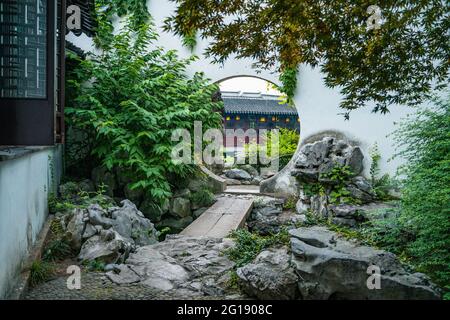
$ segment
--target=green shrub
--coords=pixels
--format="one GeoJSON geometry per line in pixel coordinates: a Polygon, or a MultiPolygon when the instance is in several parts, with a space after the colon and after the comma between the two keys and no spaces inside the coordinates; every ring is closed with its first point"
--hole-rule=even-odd
{"type": "Polygon", "coordinates": [[[253,261],[260,252],[270,247],[277,245],[285,245],[289,244],[290,238],[288,232],[285,230],[280,231],[279,233],[268,236],[261,236],[244,229],[239,229],[232,232],[231,236],[236,242],[235,246],[226,250],[225,253],[230,259],[235,262],[237,268],[241,267],[253,261]]]}
{"type": "Polygon", "coordinates": [[[46,246],[45,250],[43,254],[43,260],[46,261],[54,261],[61,260],[71,255],[72,253],[71,247],[68,241],[63,238],[58,238],[51,240],[46,246]]]}
{"type": "Polygon", "coordinates": [[[106,264],[102,261],[98,260],[89,260],[91,261],[87,261],[83,264],[87,267],[89,271],[98,272],[103,272],[105,269],[106,264]]]}
{"type": "Polygon", "coordinates": [[[406,159],[406,164],[401,171],[405,178],[402,185],[402,193],[400,222],[414,235],[414,239],[407,245],[406,250],[411,261],[419,271],[427,273],[439,284],[443,287],[450,286],[450,154],[450,97],[447,95],[446,99],[436,100],[434,106],[422,111],[402,122],[394,137],[397,142],[397,148],[401,150],[398,155],[406,159]]]}
{"type": "Polygon", "coordinates": [[[349,192],[346,187],[352,176],[353,175],[349,166],[341,166],[335,165],[330,172],[322,173],[319,178],[327,182],[319,182],[322,186],[321,190],[326,190],[329,196],[329,200],[331,204],[349,203],[350,204],[358,204],[359,200],[353,198],[349,192]]]}
{"type": "Polygon", "coordinates": [[[43,282],[47,281],[53,276],[55,272],[55,268],[53,264],[42,260],[37,260],[32,263],[32,264],[30,268],[30,277],[29,282],[32,287],[37,285],[43,282]]]}
{"type": "Polygon", "coordinates": [[[299,197],[293,196],[287,198],[283,206],[284,209],[290,210],[294,210],[296,209],[296,205],[299,197]]]}
{"type": "Polygon", "coordinates": [[[380,171],[380,167],[379,163],[381,159],[381,155],[376,142],[370,150],[371,163],[369,172],[372,186],[375,193],[378,199],[382,201],[392,200],[394,198],[390,195],[390,191],[397,188],[398,184],[389,174],[385,174],[379,177],[380,171]]]}
{"type": "MultiPolygon", "coordinates": [[[[293,130],[286,128],[279,128],[279,134],[278,138],[279,142],[279,148],[278,152],[279,160],[279,165],[280,169],[285,167],[291,159],[295,152],[297,148],[300,137],[299,133],[295,130],[293,130]]],[[[258,155],[263,151],[270,157],[272,154],[272,133],[267,131],[266,149],[262,150],[262,146],[255,143],[250,143],[245,145],[246,163],[250,163],[249,159],[255,159],[259,160],[258,155]]],[[[261,164],[259,162],[251,165],[258,169],[265,166],[261,164]]]]}
{"type": "Polygon", "coordinates": [[[191,194],[190,198],[193,204],[197,205],[201,207],[205,207],[209,206],[214,203],[215,199],[214,195],[210,190],[206,189],[202,189],[198,191],[191,194]]]}
{"type": "Polygon", "coordinates": [[[174,164],[171,158],[172,147],[176,144],[170,140],[175,129],[185,129],[193,133],[194,121],[202,121],[204,130],[211,128],[219,128],[222,124],[222,117],[219,112],[222,108],[222,102],[212,102],[212,96],[218,89],[217,85],[211,84],[202,73],[196,73],[191,77],[186,76],[186,68],[195,58],[180,60],[174,50],[165,52],[159,47],[155,48],[151,46],[158,37],[150,25],[144,24],[136,33],[128,25],[112,38],[111,43],[102,53],[80,62],[78,68],[73,72],[74,76],[69,82],[70,89],[77,91],[76,98],[66,107],[66,117],[68,126],[87,135],[85,140],[90,141],[89,152],[96,160],[110,170],[120,167],[125,175],[133,178],[132,189],[141,189],[156,201],[161,203],[171,195],[172,187],[167,178],[174,175],[179,180],[188,177],[194,170],[194,165],[174,164]]]}

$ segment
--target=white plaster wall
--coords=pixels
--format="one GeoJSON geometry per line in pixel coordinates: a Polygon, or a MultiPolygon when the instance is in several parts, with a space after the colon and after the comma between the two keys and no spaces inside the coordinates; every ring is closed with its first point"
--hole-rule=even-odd
{"type": "Polygon", "coordinates": [[[38,235],[48,214],[48,207],[47,202],[49,191],[54,192],[60,178],[62,163],[61,147],[54,147],[28,154],[18,158],[0,162],[0,299],[6,298],[7,294],[14,287],[16,278],[21,270],[30,250],[38,235]]]}
{"type": "MultiPolygon", "coordinates": [[[[298,88],[294,99],[301,121],[301,138],[304,139],[325,130],[336,130],[342,132],[351,139],[359,141],[363,150],[366,155],[370,147],[377,142],[382,155],[381,166],[382,172],[394,173],[399,164],[399,160],[387,161],[395,152],[392,141],[385,136],[395,129],[394,123],[413,111],[405,106],[394,106],[391,113],[384,115],[371,113],[372,107],[366,106],[352,113],[349,121],[345,121],[342,115],[343,110],[338,107],[341,97],[338,90],[325,87],[320,70],[312,69],[307,66],[300,66],[298,78],[298,88]]],[[[223,65],[213,64],[202,55],[208,43],[207,39],[199,40],[194,53],[201,58],[190,66],[188,73],[192,74],[198,71],[202,71],[213,81],[218,81],[235,76],[256,76],[278,84],[278,73],[268,70],[254,70],[251,66],[253,61],[246,59],[240,60],[230,59],[223,65]]],[[[165,48],[178,50],[180,57],[188,57],[192,53],[183,46],[180,38],[162,30],[163,20],[174,13],[175,4],[166,0],[148,1],[148,6],[160,36],[157,45],[165,48]]],[[[79,37],[69,34],[68,39],[83,49],[88,50],[91,46],[89,38],[84,36],[79,37]]],[[[366,156],[365,172],[367,173],[369,160],[366,156]]]]}

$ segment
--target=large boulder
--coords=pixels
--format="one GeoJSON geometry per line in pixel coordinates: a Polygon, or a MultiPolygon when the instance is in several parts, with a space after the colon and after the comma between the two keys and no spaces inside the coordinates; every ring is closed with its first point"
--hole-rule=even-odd
{"type": "Polygon", "coordinates": [[[158,233],[153,224],[149,219],[145,218],[142,212],[140,212],[132,202],[128,200],[121,201],[122,207],[114,207],[109,209],[109,213],[113,221],[113,228],[123,237],[128,239],[131,238],[136,246],[143,246],[155,243],[158,241],[158,233]]]}
{"type": "Polygon", "coordinates": [[[85,229],[86,224],[89,219],[87,212],[82,209],[77,208],[72,211],[71,215],[72,217],[65,228],[66,232],[66,236],[69,240],[71,246],[75,251],[79,251],[82,245],[83,237],[83,233],[85,229]]]}
{"type": "Polygon", "coordinates": [[[247,225],[250,230],[261,235],[266,235],[278,233],[282,228],[292,226],[302,221],[304,217],[294,212],[288,212],[290,211],[283,212],[283,205],[285,201],[284,199],[265,196],[255,198],[252,211],[247,221],[247,225]]]}
{"type": "Polygon", "coordinates": [[[190,200],[185,198],[179,197],[175,198],[172,198],[170,202],[170,206],[169,210],[171,214],[175,216],[175,217],[184,218],[188,217],[192,215],[191,209],[191,205],[190,200]]]}
{"type": "Polygon", "coordinates": [[[320,174],[326,173],[336,166],[348,166],[354,175],[359,175],[363,169],[363,162],[364,156],[361,150],[358,146],[352,146],[349,142],[331,137],[324,137],[323,139],[315,142],[306,144],[300,148],[299,153],[295,162],[295,166],[297,170],[292,171],[295,175],[307,181],[313,181],[318,179],[320,174]]]}
{"type": "Polygon", "coordinates": [[[303,299],[436,299],[440,299],[440,293],[425,275],[417,273],[410,273],[403,267],[394,254],[364,246],[340,238],[337,234],[322,227],[313,227],[309,228],[301,228],[290,230],[291,237],[292,264],[299,278],[298,287],[303,299]],[[376,269],[380,270],[380,274],[375,276],[380,278],[380,289],[367,285],[376,283],[373,273],[376,269]]]}
{"type": "Polygon", "coordinates": [[[81,248],[78,258],[81,262],[90,261],[100,261],[106,264],[113,263],[123,262],[132,249],[132,245],[113,230],[102,230],[99,235],[94,235],[85,242],[81,248]]]}
{"type": "Polygon", "coordinates": [[[349,167],[351,171],[355,176],[360,174],[362,172],[363,168],[363,162],[364,156],[361,149],[358,147],[352,147],[346,156],[346,158],[345,165],[349,166],[349,167]]]}
{"type": "Polygon", "coordinates": [[[258,170],[249,164],[248,164],[238,167],[241,169],[245,171],[253,177],[255,177],[259,176],[259,174],[258,170]]]}
{"type": "Polygon", "coordinates": [[[256,257],[255,261],[236,270],[241,286],[247,294],[262,300],[292,300],[298,297],[297,277],[290,265],[290,258],[285,248],[274,248],[262,252],[256,257]]]}
{"type": "Polygon", "coordinates": [[[69,215],[70,219],[63,219],[60,214],[58,218],[65,233],[65,237],[69,240],[72,248],[74,252],[79,252],[78,258],[83,261],[90,260],[100,260],[106,263],[112,263],[123,260],[131,250],[137,247],[156,243],[158,238],[158,233],[151,221],[145,218],[132,202],[128,200],[123,200],[120,207],[114,207],[104,208],[98,204],[91,204],[86,209],[76,208],[69,215]],[[69,220],[66,225],[62,222],[69,220]]]}
{"type": "Polygon", "coordinates": [[[360,205],[351,205],[347,204],[331,205],[328,208],[334,224],[351,227],[355,227],[368,220],[377,220],[391,217],[391,216],[397,212],[395,204],[391,203],[377,203],[373,202],[368,204],[360,205]]]}
{"type": "Polygon", "coordinates": [[[96,225],[100,226],[105,229],[108,229],[112,227],[113,223],[113,222],[107,215],[107,211],[103,209],[100,205],[96,204],[95,204],[88,206],[87,211],[88,215],[90,224],[96,226],[96,225]]]}
{"type": "Polygon", "coordinates": [[[226,177],[232,179],[250,181],[252,178],[252,176],[247,172],[243,170],[239,169],[229,169],[231,170],[226,170],[224,173],[226,177]]]}
{"type": "Polygon", "coordinates": [[[300,148],[299,153],[296,159],[294,168],[289,173],[298,179],[301,185],[301,189],[305,190],[309,187],[317,194],[311,194],[307,197],[300,197],[297,207],[299,212],[303,213],[309,210],[315,215],[320,218],[330,218],[330,221],[339,224],[349,226],[357,226],[357,219],[346,220],[342,216],[334,215],[334,211],[329,207],[334,206],[353,204],[367,204],[376,201],[377,197],[370,182],[362,176],[364,156],[360,147],[353,145],[347,141],[340,139],[330,137],[326,137],[321,140],[311,143],[306,144],[300,148]],[[335,173],[329,175],[336,168],[343,168],[345,165],[351,173],[343,171],[342,173],[344,181],[335,178],[335,173]],[[332,196],[337,194],[343,194],[339,198],[332,196]]]}

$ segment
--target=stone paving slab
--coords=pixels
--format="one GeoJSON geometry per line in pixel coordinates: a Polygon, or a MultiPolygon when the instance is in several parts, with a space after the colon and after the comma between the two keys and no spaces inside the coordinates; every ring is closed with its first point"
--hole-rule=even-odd
{"type": "Polygon", "coordinates": [[[242,227],[251,211],[253,206],[253,199],[225,198],[219,198],[217,202],[206,211],[191,224],[180,233],[181,235],[194,236],[206,236],[218,238],[224,238],[232,231],[242,227]]]}
{"type": "Polygon", "coordinates": [[[251,185],[233,185],[231,186],[227,186],[227,187],[224,192],[224,193],[231,194],[245,194],[260,195],[260,188],[259,186],[251,185]]]}

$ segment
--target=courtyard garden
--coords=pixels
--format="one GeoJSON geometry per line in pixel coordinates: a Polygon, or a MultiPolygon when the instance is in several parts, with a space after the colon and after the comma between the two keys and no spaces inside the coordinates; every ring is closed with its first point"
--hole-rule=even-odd
{"type": "MultiPolygon", "coordinates": [[[[277,157],[280,169],[293,183],[294,192],[282,195],[273,193],[231,194],[217,188],[217,182],[196,163],[173,162],[173,131],[182,129],[194,136],[194,122],[202,122],[203,130],[223,128],[223,103],[218,95],[219,87],[200,70],[194,73],[187,70],[199,57],[181,58],[177,50],[166,50],[158,45],[159,35],[144,1],[110,1],[108,9],[97,11],[98,29],[94,41],[99,50],[84,57],[68,55],[66,118],[65,177],[57,193],[50,196],[51,225],[42,256],[31,265],[29,299],[380,299],[450,299],[450,95],[441,87],[433,92],[425,82],[432,75],[445,83],[449,62],[440,60],[448,51],[440,37],[426,26],[424,32],[434,40],[436,67],[422,64],[427,57],[421,47],[415,49],[416,55],[380,63],[386,56],[379,44],[389,42],[386,34],[379,32],[365,44],[351,42],[364,31],[351,29],[332,35],[323,31],[337,23],[347,24],[340,15],[336,22],[325,17],[326,28],[319,23],[313,3],[309,11],[293,5],[288,7],[268,6],[269,12],[252,11],[240,0],[233,6],[225,2],[215,12],[209,0],[197,11],[191,8],[193,1],[178,0],[179,9],[166,23],[166,29],[181,35],[186,46],[194,49],[197,33],[214,38],[207,52],[220,62],[232,55],[255,58],[261,67],[268,67],[280,60],[280,90],[289,104],[293,103],[298,67],[302,62],[316,66],[321,58],[327,60],[321,67],[328,85],[342,88],[342,118],[349,118],[367,101],[375,101],[373,117],[379,117],[395,104],[414,105],[413,112],[396,125],[396,131],[385,133],[395,146],[395,159],[403,159],[396,174],[386,174],[381,164],[386,158],[375,141],[366,152],[356,141],[332,129],[303,141],[302,131],[280,129],[277,157]],[[243,200],[252,204],[241,226],[223,238],[184,236],[181,232],[219,203],[225,204],[243,200]],[[271,19],[279,18],[280,12],[287,12],[286,23],[278,26],[284,33],[274,38],[255,32],[271,19]],[[77,265],[82,269],[83,288],[74,291],[66,288],[67,266],[77,265]],[[251,13],[253,20],[227,25],[215,16],[221,13],[251,13]],[[366,285],[369,267],[374,265],[381,271],[381,290],[371,290],[366,285]],[[292,38],[318,42],[299,51],[292,38]],[[112,16],[124,17],[124,25],[113,34],[112,16]],[[306,26],[293,17],[300,11],[314,26],[306,26]],[[245,41],[247,32],[256,37],[251,41],[245,41]],[[353,65],[367,65],[364,71],[353,65]],[[381,73],[374,77],[371,67],[381,73]]],[[[259,185],[276,180],[278,172],[261,176],[261,163],[227,165],[225,160],[220,166],[208,168],[229,185],[259,185]]],[[[245,144],[245,159],[261,154],[260,145],[245,144]]],[[[416,9],[437,19],[441,12],[430,5],[416,9]]],[[[404,42],[394,32],[389,43],[399,40],[399,44],[389,48],[394,56],[404,42]]],[[[408,30],[408,23],[389,15],[396,27],[408,30]]],[[[272,158],[271,133],[264,154],[272,158]]],[[[414,26],[415,18],[405,14],[404,19],[414,26]]],[[[339,11],[335,4],[329,4],[331,12],[339,11]]],[[[97,1],[100,8],[109,1],[97,1]]],[[[193,155],[195,146],[189,145],[193,155]]]]}

